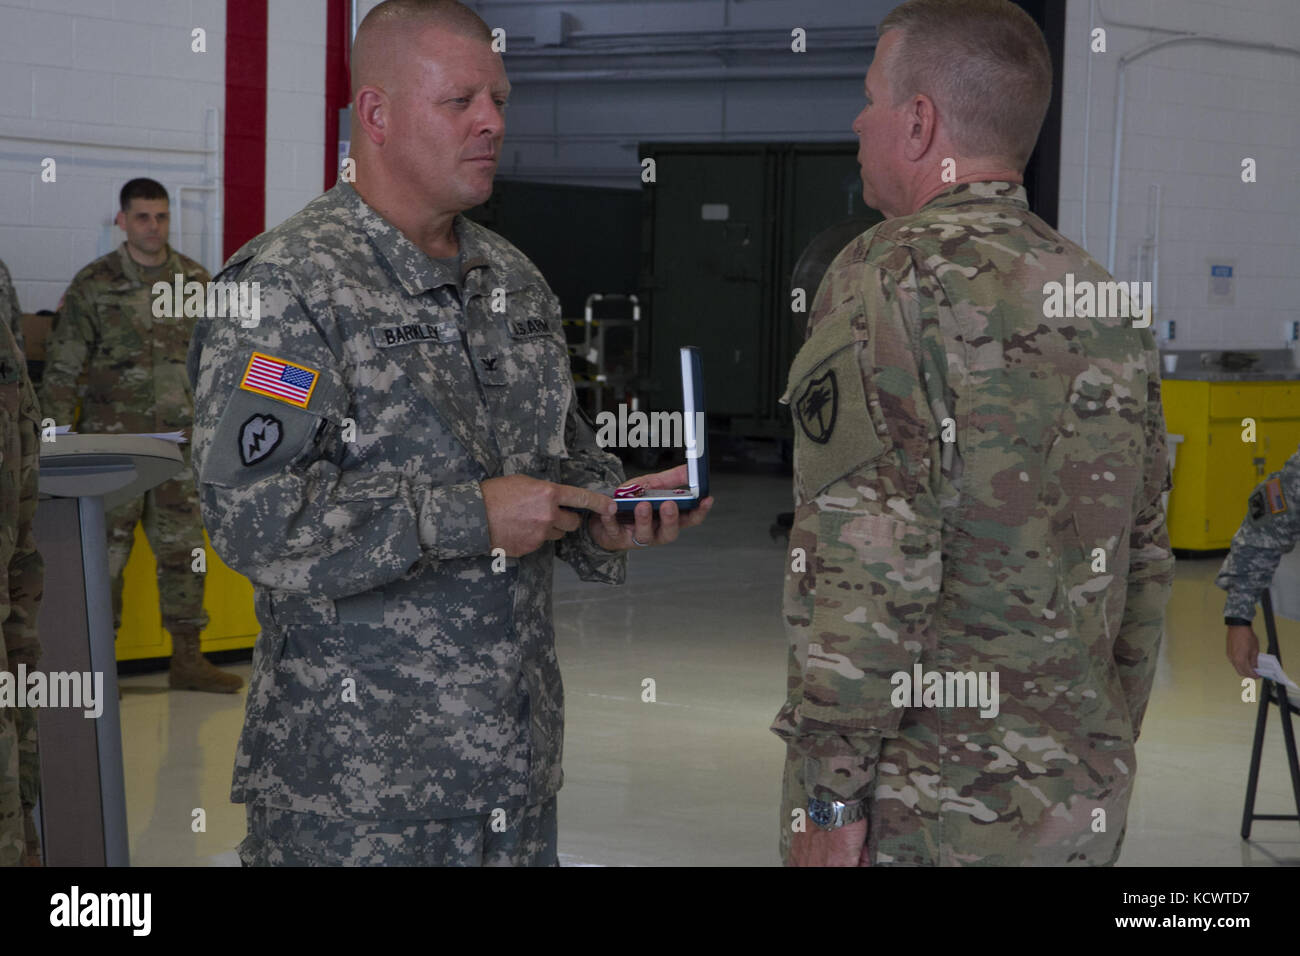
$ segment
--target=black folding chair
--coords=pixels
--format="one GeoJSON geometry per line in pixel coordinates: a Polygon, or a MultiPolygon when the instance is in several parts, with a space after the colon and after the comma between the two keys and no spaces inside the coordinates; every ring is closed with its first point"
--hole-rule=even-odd
{"type": "MultiPolygon", "coordinates": [[[[1291,719],[1292,713],[1300,713],[1300,707],[1289,700],[1285,685],[1261,678],[1261,690],[1241,833],[1243,839],[1249,839],[1253,820],[1277,820],[1300,821],[1300,764],[1297,759],[1296,741],[1291,719]],[[1254,809],[1266,725],[1270,704],[1279,707],[1297,813],[1293,815],[1255,814],[1254,809]]],[[[1270,592],[1266,589],[1260,597],[1267,634],[1267,653],[1274,655],[1281,664],[1270,592]]]]}

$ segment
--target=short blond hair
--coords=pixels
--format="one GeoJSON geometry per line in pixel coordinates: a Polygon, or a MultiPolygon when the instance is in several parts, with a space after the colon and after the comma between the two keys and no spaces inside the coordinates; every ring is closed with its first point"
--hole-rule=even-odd
{"type": "Polygon", "coordinates": [[[880,21],[879,34],[897,29],[899,37],[887,70],[895,107],[916,94],[926,94],[935,104],[951,134],[954,145],[968,157],[1000,157],[1022,172],[1033,150],[1051,98],[1053,69],[1044,35],[1027,12],[1007,0],[907,0],[880,21]]]}

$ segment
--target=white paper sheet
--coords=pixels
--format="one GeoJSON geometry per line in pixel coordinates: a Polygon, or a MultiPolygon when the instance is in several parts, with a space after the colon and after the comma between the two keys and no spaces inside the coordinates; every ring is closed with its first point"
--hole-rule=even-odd
{"type": "Polygon", "coordinates": [[[1260,677],[1284,684],[1290,690],[1300,692],[1300,688],[1283,670],[1276,656],[1265,653],[1260,653],[1257,658],[1256,671],[1260,677]]]}

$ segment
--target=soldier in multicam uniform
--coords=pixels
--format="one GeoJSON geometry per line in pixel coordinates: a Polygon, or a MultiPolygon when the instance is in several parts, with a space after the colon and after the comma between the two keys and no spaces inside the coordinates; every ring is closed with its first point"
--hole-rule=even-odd
{"type": "MultiPolygon", "coordinates": [[[[567,561],[585,581],[623,582],[626,548],[667,543],[709,509],[682,515],[666,504],[657,523],[643,504],[632,527],[613,521],[613,500],[588,488],[615,489],[623,472],[577,411],[557,300],[530,261],[505,240],[458,214],[490,196],[509,85],[486,24],[459,3],[387,2],[373,9],[359,28],[352,55],[355,188],[345,181],[233,255],[218,280],[258,283],[263,319],[254,329],[209,317],[196,329],[188,366],[196,397],[195,464],[204,514],[220,556],[255,582],[259,635],[231,799],[247,804],[249,834],[239,850],[245,864],[556,864],[555,795],[561,784],[562,691],[553,638],[550,592],[554,557],[567,561]]],[[[673,487],[685,481],[685,467],[639,480],[648,487],[673,487]]]]}
{"type": "Polygon", "coordinates": [[[0,260],[0,325],[4,325],[9,328],[16,343],[20,353],[25,349],[21,324],[22,314],[14,285],[10,274],[5,264],[0,260]]]}
{"type": "MultiPolygon", "coordinates": [[[[32,524],[37,504],[39,441],[39,407],[19,349],[6,323],[0,323],[0,566],[5,582],[0,588],[0,669],[16,676],[20,664],[34,671],[40,652],[36,621],[43,586],[43,562],[33,538],[32,524]]],[[[39,790],[36,714],[32,708],[0,707],[0,866],[39,865],[39,844],[32,817],[39,790]]]]}
{"type": "MultiPolygon", "coordinates": [[[[161,433],[191,429],[194,403],[183,365],[194,322],[175,302],[174,317],[154,317],[152,288],[155,282],[208,282],[209,276],[201,266],[168,246],[168,196],[161,184],[144,178],[130,181],[122,188],[117,223],[128,235],[123,245],[80,270],[65,294],[48,346],[40,397],[44,413],[60,424],[76,424],[79,431],[107,433],[161,433]],[[84,374],[87,379],[79,423],[73,423],[79,399],[78,384],[84,374]]],[[[188,467],[177,476],[106,515],[115,630],[121,627],[123,575],[134,541],[135,526],[140,520],[155,555],[162,622],[174,642],[168,682],[172,688],[232,693],[241,688],[243,679],[215,668],[200,652],[200,634],[209,621],[203,606],[204,576],[192,570],[193,548],[203,547],[203,530],[192,476],[188,467]]]]}
{"type": "Polygon", "coordinates": [[[1226,653],[1237,672],[1244,677],[1255,678],[1259,643],[1252,626],[1257,598],[1270,584],[1282,556],[1293,549],[1300,533],[1295,502],[1300,501],[1300,452],[1296,452],[1280,471],[1272,474],[1254,490],[1248,500],[1248,512],[1232,541],[1230,550],[1216,578],[1216,585],[1228,592],[1223,613],[1227,628],[1226,653]]]}
{"type": "Polygon", "coordinates": [[[864,199],[890,217],[851,243],[832,264],[815,298],[807,340],[792,366],[786,398],[795,420],[795,519],[790,544],[806,554],[806,572],[787,571],[784,609],[791,640],[789,695],[772,728],[788,743],[780,848],[788,863],[803,865],[1111,864],[1119,857],[1136,766],[1134,749],[1150,691],[1173,569],[1161,503],[1169,475],[1154,341],[1128,318],[1046,318],[1043,286],[1072,272],[1078,280],[1109,281],[1102,266],[1029,211],[1020,177],[1048,103],[1052,68],[1045,42],[1029,16],[1004,0],[910,0],[886,17],[866,88],[868,104],[853,126],[862,144],[864,199]],[[1001,692],[995,717],[948,700],[892,703],[896,674],[912,676],[918,663],[924,672],[998,673],[1001,692]],[[955,183],[940,179],[946,157],[955,157],[955,183]],[[955,115],[956,102],[978,104],[979,116],[955,115]]]}

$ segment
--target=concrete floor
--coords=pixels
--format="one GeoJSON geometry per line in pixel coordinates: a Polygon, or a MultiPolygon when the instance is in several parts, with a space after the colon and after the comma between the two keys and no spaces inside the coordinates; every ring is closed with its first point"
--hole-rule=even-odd
{"type": "MultiPolygon", "coordinates": [[[[629,585],[620,589],[583,584],[563,565],[556,576],[554,608],[567,705],[565,784],[559,799],[560,853],[565,865],[777,865],[776,837],[782,746],[767,728],[784,697],[786,646],[779,613],[784,550],[767,533],[774,514],[791,506],[788,477],[723,474],[715,478],[718,504],[708,522],[673,546],[633,556],[629,585]],[[644,679],[655,680],[656,702],[642,702],[644,679]]],[[[1250,844],[1238,836],[1256,704],[1241,703],[1241,683],[1223,656],[1222,593],[1212,585],[1219,559],[1180,561],[1152,699],[1138,748],[1140,763],[1121,866],[1263,866],[1300,864],[1300,830],[1294,822],[1257,822],[1250,844]]],[[[132,862],[137,865],[239,865],[233,849],[245,834],[244,808],[229,803],[230,772],[243,715],[243,696],[167,692],[165,672],[124,678],[122,712],[132,862]],[[195,808],[206,813],[206,832],[192,832],[195,808]]],[[[1279,725],[1273,715],[1256,810],[1268,813],[1293,812],[1279,725]]],[[[1300,668],[1300,622],[1282,621],[1279,637],[1293,677],[1300,668]]],[[[230,668],[248,678],[249,665],[230,668]]]]}

